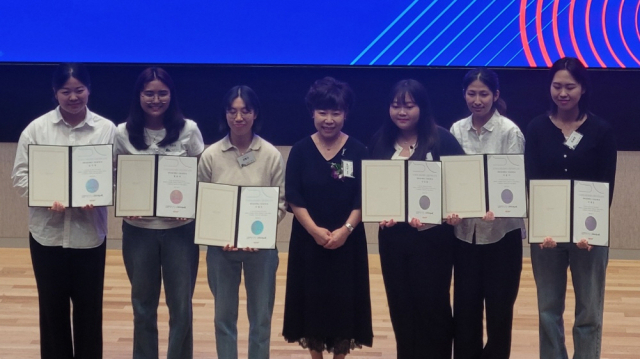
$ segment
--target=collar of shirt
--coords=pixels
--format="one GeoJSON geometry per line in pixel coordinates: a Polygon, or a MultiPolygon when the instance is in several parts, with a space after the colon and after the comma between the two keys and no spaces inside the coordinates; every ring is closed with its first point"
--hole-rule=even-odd
{"type": "MultiPolygon", "coordinates": [[[[86,107],[85,106],[86,112],[86,114],[84,119],[79,124],[72,128],[79,128],[85,125],[85,124],[93,127],[95,124],[93,113],[86,107]]],[[[52,123],[56,124],[62,122],[67,125],[69,124],[64,120],[60,110],[60,106],[57,106],[55,112],[56,110],[56,117],[51,119],[52,123]]]]}
{"type": "MultiPolygon", "coordinates": [[[[235,146],[230,142],[229,135],[226,135],[222,140],[221,144],[221,148],[223,152],[226,152],[233,149],[237,149],[237,147],[235,146]]],[[[261,138],[257,135],[254,134],[252,140],[251,144],[249,146],[248,150],[255,151],[259,150],[261,146],[261,138]]]]}
{"type": "MultiPolygon", "coordinates": [[[[496,127],[496,122],[500,116],[501,116],[497,110],[494,110],[494,112],[491,118],[481,127],[485,130],[489,132],[493,132],[495,125],[496,127]]],[[[465,124],[466,129],[469,131],[477,131],[473,128],[472,123],[472,116],[469,116],[466,123],[465,124]]]]}

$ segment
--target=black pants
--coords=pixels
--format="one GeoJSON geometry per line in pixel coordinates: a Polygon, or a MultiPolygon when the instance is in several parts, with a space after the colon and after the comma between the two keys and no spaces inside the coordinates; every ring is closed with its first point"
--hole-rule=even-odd
{"type": "Polygon", "coordinates": [[[41,246],[30,234],[30,247],[39,300],[41,359],[102,359],[102,308],[106,245],[106,241],[98,247],[89,249],[72,249],[59,246],[41,246]],[[71,322],[70,301],[73,305],[73,326],[71,322]]]}
{"type": "Polygon", "coordinates": [[[394,227],[382,229],[379,233],[379,248],[382,272],[386,291],[392,324],[397,344],[397,359],[423,358],[444,359],[451,359],[453,328],[450,294],[453,258],[453,245],[455,240],[452,227],[448,225],[441,225],[425,231],[419,231],[401,222],[394,227]]]}
{"type": "Polygon", "coordinates": [[[522,242],[520,228],[506,234],[500,241],[490,244],[479,245],[457,240],[455,246],[454,279],[454,321],[455,325],[454,344],[454,359],[508,359],[510,355],[512,332],[513,310],[518,292],[522,267],[522,242]],[[486,305],[487,342],[483,347],[483,314],[486,305]]]}

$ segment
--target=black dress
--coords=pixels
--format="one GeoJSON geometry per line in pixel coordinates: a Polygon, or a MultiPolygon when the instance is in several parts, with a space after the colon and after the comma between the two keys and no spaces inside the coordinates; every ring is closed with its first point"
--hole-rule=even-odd
{"type": "MultiPolygon", "coordinates": [[[[289,249],[283,335],[288,342],[298,342],[304,347],[318,351],[327,350],[341,355],[356,347],[372,345],[372,327],[367,247],[364,226],[360,223],[349,236],[343,246],[336,249],[326,249],[316,243],[312,236],[305,230],[298,220],[294,218],[292,228],[289,249]]],[[[361,159],[366,158],[367,150],[363,144],[350,137],[335,157],[328,161],[322,156],[311,138],[307,137],[294,145],[291,150],[286,169],[285,193],[287,202],[306,209],[316,225],[332,231],[344,225],[352,210],[360,208],[361,159]],[[351,160],[354,166],[354,178],[339,176],[334,167],[342,164],[342,160],[351,160]]]]}

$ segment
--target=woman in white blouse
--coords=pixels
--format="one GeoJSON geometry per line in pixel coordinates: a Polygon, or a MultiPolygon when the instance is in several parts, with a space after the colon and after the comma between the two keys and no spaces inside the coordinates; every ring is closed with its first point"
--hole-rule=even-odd
{"type": "MultiPolygon", "coordinates": [[[[448,216],[448,222],[455,225],[456,244],[454,254],[454,359],[507,359],[510,355],[513,308],[518,293],[522,263],[522,243],[524,220],[519,218],[502,218],[494,220],[492,211],[481,219],[459,219],[455,213],[448,216]],[[484,305],[486,309],[487,343],[483,345],[483,323],[484,305]]],[[[467,154],[522,154],[524,150],[524,137],[517,125],[500,114],[505,112],[506,106],[500,95],[498,76],[491,69],[477,68],[468,72],[463,79],[463,95],[471,115],[453,124],[451,131],[467,154]]]]}
{"type": "MultiPolygon", "coordinates": [[[[107,208],[89,205],[82,208],[67,208],[59,202],[53,202],[50,208],[29,207],[29,241],[32,261],[38,292],[39,307],[41,359],[73,358],[102,359],[102,310],[107,228],[107,208]]],[[[59,105],[53,110],[32,121],[20,135],[12,176],[14,186],[22,196],[28,196],[28,148],[29,144],[62,146],[112,144],[116,126],[110,121],[90,111],[87,107],[91,85],[88,71],[80,64],[60,64],[54,72],[52,85],[55,98],[59,105]]]]}

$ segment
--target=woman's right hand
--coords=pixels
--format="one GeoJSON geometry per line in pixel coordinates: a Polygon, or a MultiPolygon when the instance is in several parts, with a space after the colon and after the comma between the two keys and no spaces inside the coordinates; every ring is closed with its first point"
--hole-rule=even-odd
{"type": "Polygon", "coordinates": [[[459,215],[455,213],[450,213],[452,214],[447,215],[446,219],[446,223],[453,226],[458,225],[462,220],[459,216],[459,215]]]}
{"type": "Polygon", "coordinates": [[[238,251],[238,248],[233,246],[229,244],[228,244],[223,247],[223,251],[238,251]]]}
{"type": "Polygon", "coordinates": [[[397,222],[394,220],[392,219],[388,221],[386,220],[384,220],[379,223],[380,229],[388,228],[389,227],[393,227],[397,222]]]}
{"type": "Polygon", "coordinates": [[[539,244],[539,245],[541,249],[548,248],[554,248],[558,245],[557,244],[551,237],[545,237],[542,243],[539,244]]]}
{"type": "Polygon", "coordinates": [[[52,207],[48,209],[53,211],[60,212],[64,212],[65,210],[65,206],[61,203],[57,201],[55,201],[52,206],[52,207]]]}
{"type": "Polygon", "coordinates": [[[314,227],[310,233],[318,245],[319,245],[324,247],[331,239],[331,233],[328,229],[316,226],[314,227]]]}

